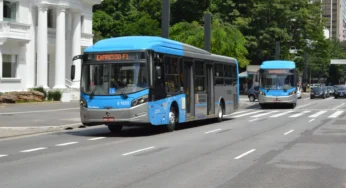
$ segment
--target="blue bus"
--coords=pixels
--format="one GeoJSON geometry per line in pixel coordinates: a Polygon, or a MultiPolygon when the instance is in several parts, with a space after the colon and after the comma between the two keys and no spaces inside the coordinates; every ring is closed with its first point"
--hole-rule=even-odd
{"type": "MultiPolygon", "coordinates": [[[[75,56],[73,60],[81,59],[82,63],[80,93],[80,110],[81,122],[88,126],[105,124],[111,132],[120,132],[124,126],[141,125],[166,126],[167,131],[173,131],[178,123],[213,118],[221,122],[224,116],[237,110],[239,102],[238,61],[234,58],[211,54],[206,51],[190,45],[164,38],[149,36],[129,36],[106,39],[102,40],[87,48],[82,55],[75,56]]],[[[71,71],[71,80],[74,80],[75,68],[72,64],[71,71]]]]}
{"type": "Polygon", "coordinates": [[[294,108],[295,108],[297,101],[297,85],[298,79],[295,62],[291,61],[279,60],[272,60],[270,61],[265,61],[261,64],[259,72],[260,79],[259,88],[260,92],[259,97],[259,103],[261,108],[265,108],[273,104],[287,104],[294,108]]]}

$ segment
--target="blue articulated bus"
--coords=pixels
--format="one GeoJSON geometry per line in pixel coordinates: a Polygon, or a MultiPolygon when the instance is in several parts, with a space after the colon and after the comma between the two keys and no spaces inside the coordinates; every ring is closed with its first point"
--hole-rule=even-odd
{"type": "MultiPolygon", "coordinates": [[[[82,55],[75,56],[72,61],[81,59],[82,63],[80,93],[81,91],[80,108],[81,123],[88,126],[106,124],[111,132],[120,132],[123,126],[141,125],[166,126],[168,131],[173,131],[178,123],[213,118],[222,121],[224,115],[232,113],[238,108],[239,96],[238,61],[234,58],[211,54],[207,51],[179,42],[159,37],[145,36],[130,36],[104,39],[87,48],[82,55]]],[[[72,64],[71,79],[74,79],[75,68],[72,64]]]]}
{"type": "Polygon", "coordinates": [[[277,60],[273,60],[271,61],[265,61],[261,64],[259,72],[260,78],[260,84],[259,91],[260,89],[259,99],[259,103],[261,108],[265,108],[271,105],[275,104],[287,104],[294,108],[295,108],[297,101],[297,83],[298,79],[295,62],[291,61],[277,60]]]}

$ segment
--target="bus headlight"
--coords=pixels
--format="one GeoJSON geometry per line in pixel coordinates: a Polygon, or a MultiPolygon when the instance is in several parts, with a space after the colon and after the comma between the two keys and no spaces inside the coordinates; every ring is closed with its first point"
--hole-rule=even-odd
{"type": "Polygon", "coordinates": [[[146,102],[148,102],[148,95],[144,95],[146,96],[143,96],[139,98],[133,100],[131,105],[132,107],[135,106],[142,104],[146,102]]]}
{"type": "Polygon", "coordinates": [[[267,95],[262,91],[260,91],[260,95],[265,95],[263,96],[267,95]]]}
{"type": "Polygon", "coordinates": [[[85,100],[81,99],[80,100],[80,105],[83,107],[87,107],[87,102],[85,100]]]}

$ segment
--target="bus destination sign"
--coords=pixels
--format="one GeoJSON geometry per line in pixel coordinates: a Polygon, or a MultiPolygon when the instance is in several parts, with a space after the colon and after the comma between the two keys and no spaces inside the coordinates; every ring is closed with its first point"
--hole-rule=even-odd
{"type": "Polygon", "coordinates": [[[135,60],[142,59],[144,58],[140,56],[143,54],[136,52],[132,52],[130,53],[115,53],[97,54],[95,56],[95,60],[98,61],[118,61],[135,60]]]}
{"type": "Polygon", "coordinates": [[[268,73],[271,74],[287,74],[291,72],[288,70],[268,70],[268,73]]]}
{"type": "Polygon", "coordinates": [[[129,60],[129,54],[125,53],[121,54],[104,54],[96,55],[96,60],[99,61],[114,61],[129,60]]]}

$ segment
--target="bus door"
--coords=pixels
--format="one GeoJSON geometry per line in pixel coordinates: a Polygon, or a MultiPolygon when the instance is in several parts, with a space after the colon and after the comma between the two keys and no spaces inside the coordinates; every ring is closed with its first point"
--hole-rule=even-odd
{"type": "Polygon", "coordinates": [[[207,74],[206,80],[207,78],[207,109],[208,115],[215,114],[215,110],[214,93],[214,85],[213,72],[214,72],[213,68],[213,64],[207,64],[206,67],[207,74]]]}
{"type": "Polygon", "coordinates": [[[184,59],[183,67],[184,67],[183,71],[184,77],[183,75],[184,81],[184,92],[186,95],[186,118],[189,119],[193,118],[194,110],[194,102],[193,95],[194,97],[193,74],[193,62],[190,60],[184,59]]]}

